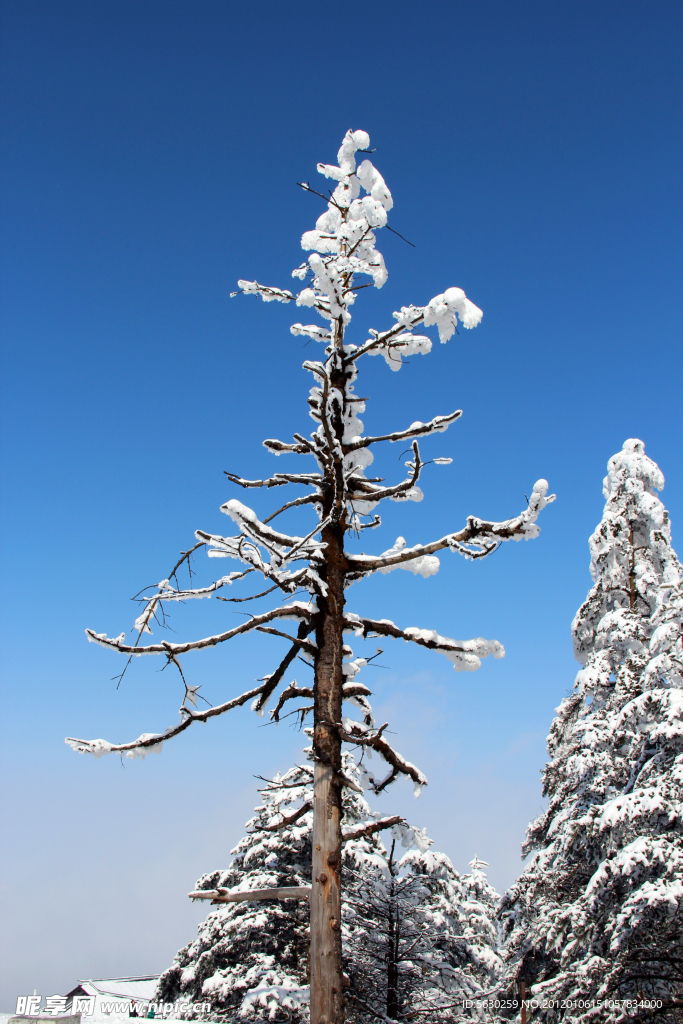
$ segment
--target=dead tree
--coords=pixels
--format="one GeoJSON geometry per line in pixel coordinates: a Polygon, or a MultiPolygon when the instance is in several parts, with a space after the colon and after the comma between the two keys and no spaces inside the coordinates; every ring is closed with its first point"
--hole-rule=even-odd
{"type": "MultiPolygon", "coordinates": [[[[436,325],[442,344],[454,334],[459,319],[464,328],[475,328],[483,315],[460,288],[450,287],[423,306],[406,305],[393,314],[394,325],[383,331],[371,330],[362,345],[346,343],[345,335],[359,288],[355,278],[364,274],[379,288],[388,277],[382,256],[375,247],[375,230],[385,226],[393,201],[382,177],[367,158],[356,168],[356,153],[368,151],[369,137],[364,131],[347,132],[335,166],[318,164],[318,172],[338,183],[326,196],[302,182],[302,188],[324,199],[327,207],[313,230],[303,234],[302,247],[313,252],[292,275],[306,284],[299,293],[246,281],[237,282],[240,292],[316,310],[324,325],[293,324],[291,331],[323,343],[326,358],[302,364],[315,378],[308,400],[316,428],[312,434],[295,433],[292,443],[267,438],[263,445],[274,454],[290,453],[314,460],[314,471],[279,472],[264,480],[249,480],[228,472],[229,481],[243,489],[300,485],[307,490],[263,520],[235,498],[221,506],[237,527],[237,534],[227,537],[196,531],[197,544],[145,600],[135,643],[87,630],[88,639],[127,657],[158,654],[182,670],[179,659],[186,653],[221,644],[247,632],[258,631],[287,639],[291,647],[279,666],[256,687],[214,708],[196,710],[196,687],[186,686],[179,723],[160,734],[146,734],[127,744],[67,739],[74,749],[99,756],[114,751],[138,757],[193,725],[250,701],[261,713],[298,654],[314,665],[314,684],[312,688],[286,687],[273,713],[276,720],[285,701],[304,698],[312,703],[300,709],[302,718],[313,710],[315,765],[311,914],[311,1024],[340,1024],[344,1017],[340,922],[341,790],[347,782],[340,767],[343,742],[376,751],[388,765],[387,775],[369,780],[376,794],[402,774],[411,778],[418,791],[427,779],[384,739],[385,724],[375,728],[367,701],[369,690],[353,680],[365,663],[344,644],[344,633],[401,639],[443,653],[458,670],[476,670],[485,656],[503,657],[502,645],[482,638],[460,642],[419,627],[400,628],[385,619],[364,618],[346,609],[346,589],[372,574],[402,568],[427,578],[440,568],[436,552],[447,549],[468,559],[486,558],[505,540],[537,537],[537,517],[548,501],[546,480],[537,481],[524,511],[503,523],[470,516],[460,528],[429,542],[408,548],[401,537],[391,549],[374,556],[351,551],[353,538],[381,523],[375,511],[382,500],[421,500],[419,484],[424,465],[417,440],[444,431],[462,415],[459,410],[379,436],[363,436],[364,401],[353,393],[360,357],[381,355],[392,370],[399,370],[407,355],[430,352],[432,340],[414,329],[436,325]],[[154,619],[163,618],[164,603],[208,596],[254,573],[268,585],[255,598],[277,590],[287,601],[219,634],[185,642],[139,643],[154,619]],[[203,545],[211,556],[231,558],[244,567],[202,588],[181,588],[177,575],[180,565],[203,545]],[[386,441],[411,445],[406,478],[394,484],[366,474],[374,446],[386,441]],[[270,522],[284,511],[307,504],[316,515],[311,528],[296,536],[278,531],[270,522]],[[364,711],[360,723],[343,717],[342,702],[350,699],[364,711]],[[307,591],[308,600],[292,600],[295,591],[307,591]],[[281,627],[287,620],[296,624],[293,634],[281,627]]],[[[432,459],[443,465],[451,459],[432,459]]]]}

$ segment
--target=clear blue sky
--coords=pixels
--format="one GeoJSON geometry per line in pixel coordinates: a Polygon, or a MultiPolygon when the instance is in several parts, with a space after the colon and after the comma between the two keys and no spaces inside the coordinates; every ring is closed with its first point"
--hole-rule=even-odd
{"type": "MultiPolygon", "coordinates": [[[[65,992],[80,978],[152,973],[165,968],[205,911],[185,898],[199,873],[225,865],[256,800],[254,775],[285,769],[296,759],[303,737],[288,726],[266,727],[247,710],[194,729],[145,762],[85,759],[63,745],[65,734],[122,741],[176,722],[181,688],[149,658],[137,663],[116,692],[114,655],[85,643],[85,626],[114,635],[133,626],[132,593],[164,577],[196,529],[228,530],[218,506],[234,494],[222,470],[256,476],[281,468],[260,446],[261,438],[309,430],[302,342],[289,334],[292,310],[229,295],[239,276],[287,287],[302,256],[298,240],[322,209],[293,183],[316,178],[315,163],[332,160],[348,127],[367,129],[395,203],[390,223],[416,245],[380,234],[390,278],[381,292],[360,292],[351,331],[388,325],[393,310],[458,285],[484,310],[484,323],[393,375],[381,360],[368,361],[358,392],[370,396],[365,427],[375,434],[460,407],[464,418],[424,449],[455,461],[425,477],[423,504],[392,508],[371,550],[388,548],[400,532],[413,544],[459,526],[468,513],[505,518],[521,510],[536,478],[546,476],[558,496],[533,544],[508,545],[485,564],[468,564],[446,554],[436,579],[396,573],[352,589],[350,607],[460,638],[482,635],[503,641],[507,658],[457,676],[444,658],[389,645],[370,679],[379,715],[392,721],[395,744],[431,778],[419,803],[401,782],[376,805],[426,826],[461,871],[475,852],[491,862],[491,880],[501,889],[516,877],[524,828],[542,805],[539,779],[552,712],[574,680],[569,625],[589,586],[587,538],[601,516],[604,464],[627,437],[640,437],[669,480],[664,494],[680,549],[683,520],[681,449],[680,197],[681,5],[675,2],[534,2],[320,3],[17,0],[2,3],[3,401],[3,941],[0,1009],[13,1010],[16,994],[65,992]]],[[[281,641],[264,637],[186,660],[187,672],[214,704],[277,665],[281,641]]],[[[171,624],[186,637],[238,620],[228,607],[211,601],[176,611],[171,624]]],[[[388,448],[381,469],[399,473],[396,446],[388,448]]],[[[201,580],[218,565],[199,560],[201,580]]]]}

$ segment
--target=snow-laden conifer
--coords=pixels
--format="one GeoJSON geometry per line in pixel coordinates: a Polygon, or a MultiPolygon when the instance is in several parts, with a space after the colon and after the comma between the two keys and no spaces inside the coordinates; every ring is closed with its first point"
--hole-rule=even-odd
{"type": "Polygon", "coordinates": [[[496,951],[497,937],[493,918],[498,897],[481,870],[485,863],[475,860],[477,877],[459,875],[446,855],[431,849],[432,840],[417,831],[414,846],[402,855],[393,840],[381,849],[381,857],[361,870],[351,870],[344,901],[346,966],[350,977],[349,1020],[358,1024],[368,1024],[373,1020],[454,1022],[488,1019],[481,1002],[498,988],[503,966],[496,951]]]}
{"type": "Polygon", "coordinates": [[[462,911],[467,921],[465,932],[469,945],[471,958],[480,969],[479,974],[489,991],[495,980],[500,978],[502,963],[497,951],[498,947],[498,930],[497,917],[500,901],[500,895],[490,883],[484,870],[489,864],[476,856],[469,862],[470,872],[462,876],[463,896],[462,911]]]}
{"type": "MultiPolygon", "coordinates": [[[[231,1020],[236,1016],[253,1021],[302,1021],[307,1015],[309,998],[308,975],[308,904],[301,900],[262,900],[220,904],[198,928],[198,937],[178,952],[171,967],[162,974],[157,995],[160,1002],[211,1003],[211,1012],[201,1012],[209,1020],[231,1020]]],[[[197,883],[196,890],[239,892],[307,885],[310,877],[313,782],[312,764],[299,764],[282,776],[278,775],[261,790],[262,801],[247,825],[247,833],[232,852],[235,857],[228,869],[205,874],[197,883]]],[[[372,812],[359,787],[363,774],[348,751],[344,753],[344,774],[353,787],[344,788],[343,850],[350,891],[346,899],[353,901],[363,887],[389,875],[387,851],[380,840],[380,832],[390,829],[392,850],[398,846],[408,850],[403,863],[416,851],[411,884],[422,904],[431,892],[415,881],[416,865],[446,865],[443,869],[427,871],[430,887],[445,886],[439,874],[457,877],[444,855],[430,853],[428,862],[421,859],[432,843],[423,830],[410,826],[397,815],[388,817],[372,812]]],[[[422,947],[437,949],[444,929],[438,915],[442,912],[458,915],[451,905],[458,896],[467,904],[466,916],[474,909],[458,887],[451,887],[437,905],[432,899],[429,942],[422,947]]],[[[358,928],[345,928],[347,954],[355,963],[351,950],[357,945],[358,928]]],[[[348,905],[344,914],[356,915],[348,905]]],[[[401,966],[401,977],[409,969],[401,966]]]]}
{"type": "Polygon", "coordinates": [[[420,624],[401,627],[381,616],[362,616],[346,606],[348,587],[373,575],[403,568],[427,579],[439,570],[439,550],[476,560],[488,556],[505,541],[536,538],[539,514],[552,499],[545,479],[537,480],[525,509],[500,523],[472,516],[437,539],[409,544],[401,536],[384,552],[369,554],[361,533],[379,526],[381,501],[422,501],[420,482],[425,467],[449,464],[450,458],[423,459],[419,441],[446,431],[461,415],[460,409],[368,436],[360,419],[366,403],[354,390],[363,357],[380,355],[397,372],[409,355],[430,353],[433,340],[421,330],[435,327],[442,344],[451,339],[459,323],[468,330],[478,325],[483,314],[460,287],[447,287],[421,305],[406,304],[392,314],[394,325],[350,335],[351,311],[364,286],[382,287],[388,275],[377,245],[377,232],[385,226],[394,201],[382,176],[367,157],[370,138],[364,131],[347,131],[335,164],[318,164],[318,172],[334,186],[326,195],[300,182],[315,203],[321,197],[325,207],[313,229],[305,232],[300,243],[309,256],[292,274],[303,285],[298,292],[239,280],[239,292],[317,313],[321,324],[293,323],[291,332],[323,344],[322,359],[307,359],[302,366],[314,378],[308,401],[314,432],[294,434],[292,442],[269,438],[262,443],[273,455],[291,455],[307,463],[296,472],[285,469],[265,479],[249,479],[233,472],[226,473],[231,484],[245,490],[301,486],[305,491],[263,518],[235,497],[220,506],[237,532],[226,536],[197,529],[196,545],[183,554],[160,584],[144,592],[134,640],[87,630],[89,640],[128,658],[159,655],[178,669],[183,694],[179,723],[161,733],[145,733],[129,743],[67,738],[73,749],[99,757],[112,752],[141,757],[192,726],[249,702],[259,714],[276,694],[297,654],[309,659],[315,671],[313,687],[282,686],[274,718],[287,700],[306,700],[301,716],[313,711],[315,778],[311,912],[311,1014],[314,1024],[341,1024],[343,1017],[341,941],[342,745],[346,743],[376,751],[387,767],[371,781],[376,794],[402,775],[411,779],[417,792],[427,783],[424,774],[386,741],[387,722],[377,727],[362,706],[369,691],[356,677],[368,660],[354,655],[343,634],[396,638],[443,654],[458,671],[476,671],[485,657],[503,657],[501,643],[481,637],[458,641],[420,624]],[[256,686],[204,710],[196,710],[198,686],[189,684],[180,659],[186,654],[220,645],[255,630],[287,641],[287,652],[256,686]],[[259,606],[251,617],[207,637],[142,644],[156,620],[163,624],[166,603],[215,596],[222,600],[234,583],[262,581],[241,599],[259,601],[271,593],[279,594],[280,604],[259,606]],[[178,571],[198,550],[239,563],[239,568],[200,587],[180,585],[178,571]],[[393,482],[365,474],[374,460],[373,447],[393,441],[411,449],[404,479],[393,482]],[[295,513],[309,518],[297,532],[272,525],[276,516],[295,513]],[[343,713],[343,701],[359,703],[364,714],[359,722],[343,713]]]}
{"type": "Polygon", "coordinates": [[[648,1019],[649,1001],[659,1001],[657,1019],[680,1019],[683,1004],[683,824],[681,818],[683,787],[683,589],[681,565],[672,548],[669,516],[656,492],[664,487],[664,477],[639,440],[629,440],[609,462],[604,487],[606,502],[603,518],[589,541],[594,585],[571,625],[576,656],[582,664],[571,695],[560,704],[547,742],[551,757],[543,776],[549,807],[528,829],[525,851],[536,851],[524,873],[503,900],[509,978],[534,983],[533,995],[558,1004],[536,1013],[533,1020],[602,1021],[648,1019]]]}
{"type": "MultiPolygon", "coordinates": [[[[197,938],[177,953],[173,965],[161,975],[158,992],[159,1001],[211,1002],[210,1020],[232,1020],[240,1013],[254,1020],[304,1020],[308,1002],[307,961],[308,957],[308,910],[299,900],[248,901],[218,905],[199,926],[197,938]]],[[[246,825],[247,832],[232,852],[234,859],[228,869],[207,873],[197,881],[196,890],[226,889],[231,892],[250,891],[264,888],[307,885],[310,881],[310,835],[312,820],[313,767],[306,764],[295,766],[282,777],[278,775],[261,790],[262,802],[246,825]],[[295,818],[287,826],[277,828],[286,816],[295,818]]]]}

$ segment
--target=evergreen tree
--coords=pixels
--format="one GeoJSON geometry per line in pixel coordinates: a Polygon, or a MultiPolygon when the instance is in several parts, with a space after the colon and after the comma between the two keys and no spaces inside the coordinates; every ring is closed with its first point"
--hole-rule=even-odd
{"type": "MultiPolygon", "coordinates": [[[[210,1014],[200,1013],[212,1020],[231,1020],[238,1014],[250,1020],[297,1021],[307,1020],[309,995],[308,930],[308,902],[291,900],[253,901],[220,904],[199,926],[197,938],[178,952],[171,967],[159,978],[158,1000],[199,1003],[208,999],[212,1006],[210,1014]]],[[[311,885],[311,834],[313,819],[313,764],[297,765],[267,783],[261,792],[262,802],[246,826],[248,832],[232,852],[234,859],[229,869],[207,873],[198,880],[196,890],[224,889],[233,892],[311,885]]],[[[385,817],[371,813],[360,786],[362,774],[349,751],[343,754],[343,769],[346,782],[343,793],[344,864],[361,871],[381,861],[383,850],[377,833],[390,827],[401,841],[409,846],[420,832],[405,825],[399,816],[385,817]]],[[[312,750],[304,751],[311,758],[312,750]]]]}
{"type": "Polygon", "coordinates": [[[345,903],[346,933],[345,947],[350,984],[349,999],[350,1021],[366,1024],[377,1018],[393,1021],[423,1020],[445,1022],[481,1019],[481,1000],[500,980],[502,964],[495,951],[496,931],[493,919],[498,898],[479,866],[475,882],[472,874],[461,879],[447,856],[430,849],[431,841],[416,829],[415,841],[403,856],[397,856],[395,839],[372,864],[365,864],[363,872],[353,872],[347,887],[345,903]]]}
{"type": "MultiPolygon", "coordinates": [[[[157,994],[160,1001],[210,1002],[212,1006],[208,1019],[233,1020],[242,1009],[254,1020],[303,1020],[308,999],[307,980],[307,909],[299,900],[277,900],[270,902],[254,901],[221,904],[199,925],[197,938],[178,952],[171,967],[161,975],[157,994]]],[[[247,832],[232,852],[234,859],[229,868],[204,874],[196,883],[196,890],[228,889],[233,892],[275,887],[310,885],[311,874],[310,835],[312,820],[311,809],[313,766],[301,765],[267,783],[262,793],[262,802],[247,825],[247,832]],[[303,812],[284,828],[274,828],[294,804],[303,812]]]]}
{"type": "Polygon", "coordinates": [[[475,855],[474,859],[469,863],[470,873],[463,875],[462,880],[464,900],[462,907],[467,923],[464,935],[468,939],[471,959],[478,966],[481,982],[487,988],[491,988],[494,982],[501,978],[502,962],[497,952],[498,944],[498,934],[497,915],[500,903],[500,896],[490,883],[483,869],[489,866],[487,862],[481,860],[475,855]]]}
{"type": "MultiPolygon", "coordinates": [[[[344,774],[351,785],[344,789],[344,874],[343,939],[350,1021],[366,1024],[380,1016],[399,1021],[410,1018],[446,1021],[469,1019],[472,1012],[462,1015],[462,1000],[477,998],[499,975],[500,962],[494,952],[495,932],[490,926],[490,909],[497,897],[481,872],[461,880],[446,855],[433,852],[426,833],[395,816],[386,819],[371,811],[358,785],[365,774],[348,752],[344,755],[344,774]],[[379,832],[390,828],[389,851],[382,843],[379,832]],[[398,857],[398,846],[407,851],[398,857]]],[[[211,1003],[211,1012],[190,1010],[189,1015],[230,1022],[238,1017],[253,1021],[301,1022],[307,1019],[309,990],[308,907],[306,901],[272,900],[220,904],[199,926],[197,938],[178,952],[171,967],[160,977],[157,998],[163,1002],[211,1003]]],[[[310,837],[312,825],[313,768],[304,763],[268,782],[262,791],[262,802],[247,825],[247,835],[238,843],[230,869],[207,873],[197,882],[197,890],[225,889],[234,892],[310,884],[310,837]]]]}
{"type": "Polygon", "coordinates": [[[609,462],[604,487],[606,503],[603,519],[590,539],[593,586],[572,625],[576,657],[582,664],[571,695],[561,702],[547,742],[551,759],[542,776],[549,809],[529,826],[525,850],[536,851],[524,873],[504,898],[502,910],[510,981],[534,983],[533,995],[560,1004],[535,1012],[534,1021],[611,1021],[646,1019],[652,999],[659,1002],[657,1019],[683,1020],[683,835],[681,812],[683,773],[683,653],[682,649],[683,593],[681,566],[671,546],[669,516],[656,494],[665,484],[658,466],[644,454],[643,442],[630,439],[609,462]]]}

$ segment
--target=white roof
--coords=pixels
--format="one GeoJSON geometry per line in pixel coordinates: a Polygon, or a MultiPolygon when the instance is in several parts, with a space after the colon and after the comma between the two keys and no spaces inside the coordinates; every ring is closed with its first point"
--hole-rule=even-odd
{"type": "Polygon", "coordinates": [[[88,995],[103,995],[123,999],[127,998],[151,1001],[154,997],[159,976],[150,976],[146,977],[136,977],[112,979],[79,980],[79,984],[88,995]]]}

